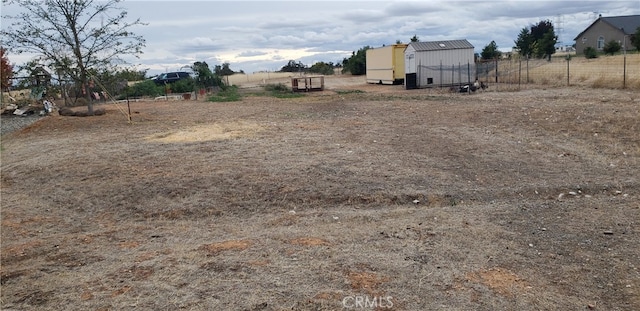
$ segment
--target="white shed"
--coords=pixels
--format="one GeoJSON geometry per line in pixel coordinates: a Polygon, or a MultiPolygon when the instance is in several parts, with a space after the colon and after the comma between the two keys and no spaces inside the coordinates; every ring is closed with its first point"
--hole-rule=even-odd
{"type": "Polygon", "coordinates": [[[426,42],[411,42],[405,50],[405,89],[451,86],[460,85],[475,82],[474,46],[465,39],[461,40],[438,41],[426,42]]]}

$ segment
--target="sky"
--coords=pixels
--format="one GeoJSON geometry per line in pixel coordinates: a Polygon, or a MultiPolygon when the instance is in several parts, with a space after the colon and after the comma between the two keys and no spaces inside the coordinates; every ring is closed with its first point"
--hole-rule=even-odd
{"type": "MultiPolygon", "coordinates": [[[[566,45],[572,45],[576,36],[599,16],[640,15],[640,1],[384,1],[216,1],[212,0],[190,1],[126,0],[118,5],[128,12],[127,20],[141,19],[147,25],[132,27],[131,31],[146,38],[146,46],[139,58],[125,57],[134,69],[147,71],[149,77],[163,72],[182,70],[197,61],[205,61],[211,67],[227,62],[232,70],[248,73],[279,70],[291,60],[310,66],[318,61],[338,63],[364,46],[377,47],[394,44],[397,40],[407,44],[414,35],[421,41],[431,41],[468,39],[478,53],[493,40],[501,51],[510,51],[521,29],[545,20],[553,21],[560,41],[566,45]]],[[[30,56],[8,54],[10,62],[20,65],[29,60],[30,56]]],[[[2,7],[2,15],[7,14],[14,8],[2,7]]]]}

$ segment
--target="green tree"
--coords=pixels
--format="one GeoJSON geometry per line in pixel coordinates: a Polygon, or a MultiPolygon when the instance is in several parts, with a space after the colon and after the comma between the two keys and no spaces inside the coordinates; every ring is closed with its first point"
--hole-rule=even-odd
{"type": "Polygon", "coordinates": [[[637,29],[636,27],[635,33],[630,36],[630,41],[632,45],[633,46],[637,49],[636,50],[640,51],[640,27],[638,27],[637,29]]]}
{"type": "MultiPolygon", "coordinates": [[[[127,86],[129,81],[140,81],[145,79],[146,74],[146,70],[138,71],[127,69],[119,69],[115,71],[104,69],[98,72],[91,70],[92,75],[96,78],[93,84],[98,84],[95,89],[90,91],[103,91],[102,88],[111,95],[115,96],[122,93],[127,86]]],[[[64,90],[60,90],[61,94],[65,94],[64,90]]],[[[61,82],[59,87],[62,87],[61,82]]]]}
{"type": "Polygon", "coordinates": [[[280,69],[280,72],[303,72],[307,70],[306,65],[305,65],[301,62],[300,61],[296,62],[293,60],[289,60],[287,64],[280,69]]]}
{"type": "Polygon", "coordinates": [[[541,58],[546,56],[550,61],[552,53],[553,55],[556,51],[555,46],[558,38],[553,31],[546,32],[541,39],[537,41],[540,52],[537,53],[541,58]]]}
{"type": "MultiPolygon", "coordinates": [[[[90,70],[98,71],[118,63],[124,63],[123,55],[139,55],[146,43],[143,38],[134,34],[130,29],[143,24],[139,18],[131,22],[126,20],[128,11],[118,6],[119,0],[77,0],[71,1],[49,0],[16,0],[2,3],[21,7],[20,14],[13,16],[2,16],[3,20],[13,21],[1,34],[9,50],[19,54],[27,52],[34,53],[45,63],[64,64],[66,60],[72,60],[72,67],[64,68],[65,74],[71,77],[86,90],[89,90],[90,70]]],[[[89,92],[85,92],[88,102],[88,115],[94,114],[89,92]]]]}
{"type": "Polygon", "coordinates": [[[333,75],[334,73],[334,67],[332,63],[318,62],[314,64],[309,68],[309,72],[314,73],[326,75],[333,75]]]}
{"type": "Polygon", "coordinates": [[[126,88],[124,94],[120,97],[136,97],[151,96],[153,97],[163,95],[165,91],[164,88],[166,86],[160,86],[156,85],[154,81],[148,79],[137,83],[131,86],[126,88]]]}
{"type": "Polygon", "coordinates": [[[366,74],[366,51],[372,47],[368,46],[364,46],[356,52],[352,52],[352,56],[350,58],[343,60],[343,67],[342,72],[344,73],[349,72],[353,75],[361,75],[366,74]]]}
{"type": "Polygon", "coordinates": [[[538,41],[542,39],[546,33],[553,32],[554,32],[554,28],[552,22],[548,20],[543,20],[539,22],[537,23],[539,24],[535,24],[530,27],[530,33],[532,37],[533,41],[538,41]]]}
{"type": "Polygon", "coordinates": [[[230,69],[230,64],[227,62],[226,62],[221,65],[216,65],[214,69],[215,74],[219,76],[229,76],[235,74],[235,72],[234,71],[230,69]]]}
{"type": "Polygon", "coordinates": [[[536,58],[541,58],[548,57],[550,61],[551,55],[555,53],[555,45],[557,41],[557,37],[555,34],[553,25],[551,21],[547,20],[544,20],[532,26],[530,31],[533,42],[535,42],[535,46],[532,50],[536,58]]]}
{"type": "Polygon", "coordinates": [[[230,65],[227,61],[221,65],[216,65],[214,69],[214,74],[224,80],[224,77],[228,77],[226,78],[227,86],[229,83],[228,76],[235,74],[235,72],[234,71],[230,69],[230,65]]]}
{"type": "Polygon", "coordinates": [[[195,82],[194,78],[189,77],[191,78],[188,78],[182,79],[173,83],[171,83],[170,87],[173,93],[188,93],[194,91],[195,87],[195,82]]]}
{"type": "Polygon", "coordinates": [[[410,37],[410,42],[418,42],[420,41],[418,37],[416,37],[418,36],[414,34],[414,35],[411,39],[410,37]]]}
{"type": "Polygon", "coordinates": [[[484,47],[481,53],[481,55],[482,59],[487,60],[492,59],[496,59],[500,57],[501,53],[498,49],[498,47],[495,41],[491,41],[488,45],[484,47]]]}
{"type": "Polygon", "coordinates": [[[522,29],[515,43],[517,48],[520,50],[520,54],[527,57],[533,56],[537,58],[542,58],[547,57],[550,59],[551,55],[555,53],[555,45],[558,38],[555,33],[553,25],[550,20],[543,20],[538,23],[533,25],[528,29],[526,27],[522,29]]]}
{"type": "Polygon", "coordinates": [[[515,40],[515,45],[518,50],[519,50],[519,54],[527,58],[531,57],[532,53],[532,44],[533,39],[530,32],[530,28],[524,27],[520,32],[516,41],[515,40]]]}
{"type": "Polygon", "coordinates": [[[113,74],[120,80],[133,81],[145,80],[147,74],[147,70],[134,70],[126,68],[118,70],[113,74]]]}
{"type": "Polygon", "coordinates": [[[11,79],[13,76],[13,67],[10,63],[7,56],[6,49],[0,46],[0,87],[2,91],[8,90],[11,85],[11,79]]]}
{"type": "Polygon", "coordinates": [[[618,41],[612,40],[606,43],[603,48],[603,52],[606,54],[613,55],[621,50],[621,45],[618,41]]]}
{"type": "MultiPolygon", "coordinates": [[[[222,79],[211,71],[207,63],[203,61],[201,62],[198,61],[193,64],[192,69],[195,74],[195,84],[197,87],[204,88],[218,86],[223,86],[222,79]]],[[[222,71],[222,66],[219,70],[222,71]]]]}

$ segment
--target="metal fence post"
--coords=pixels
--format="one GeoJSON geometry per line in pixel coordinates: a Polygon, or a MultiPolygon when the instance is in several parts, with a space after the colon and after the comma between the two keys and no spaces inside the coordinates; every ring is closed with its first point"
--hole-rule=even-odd
{"type": "Polygon", "coordinates": [[[623,89],[626,88],[626,36],[625,34],[623,41],[623,54],[624,52],[623,61],[623,89]]]}
{"type": "Polygon", "coordinates": [[[570,66],[569,64],[571,59],[570,55],[568,55],[566,56],[567,64],[567,86],[570,86],[570,66]]]}
{"type": "Polygon", "coordinates": [[[499,59],[495,58],[495,83],[498,83],[498,60],[499,59]]]}
{"type": "Polygon", "coordinates": [[[520,89],[521,85],[521,75],[522,65],[521,67],[522,63],[520,58],[519,60],[519,64],[518,79],[518,89],[520,89]]]}
{"type": "Polygon", "coordinates": [[[531,83],[529,81],[529,58],[527,55],[526,63],[527,77],[526,81],[527,79],[527,84],[531,83]]]}

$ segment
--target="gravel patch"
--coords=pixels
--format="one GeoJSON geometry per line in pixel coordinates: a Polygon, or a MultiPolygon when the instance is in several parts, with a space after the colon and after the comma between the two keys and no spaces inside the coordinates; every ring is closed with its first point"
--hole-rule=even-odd
{"type": "Polygon", "coordinates": [[[4,115],[0,116],[0,135],[3,135],[20,130],[27,127],[37,121],[44,117],[36,114],[32,114],[26,116],[4,115]]]}

